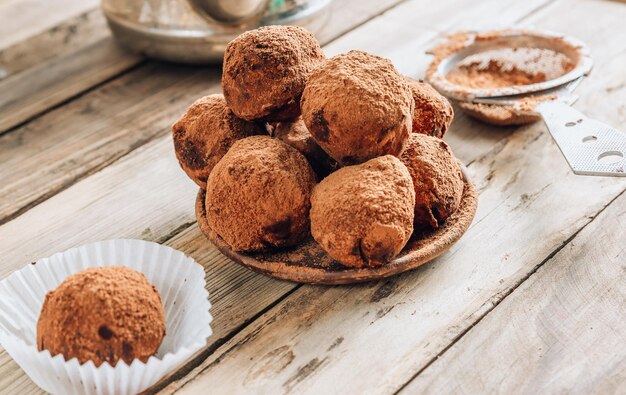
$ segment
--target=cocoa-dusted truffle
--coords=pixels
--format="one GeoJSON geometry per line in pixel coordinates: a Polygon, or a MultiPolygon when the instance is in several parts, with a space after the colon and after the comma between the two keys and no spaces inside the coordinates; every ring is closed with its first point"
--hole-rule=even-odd
{"type": "Polygon", "coordinates": [[[401,161],[405,164],[413,180],[416,197],[414,226],[416,231],[421,230],[435,229],[442,225],[447,218],[458,209],[462,197],[464,186],[463,176],[459,165],[450,148],[444,141],[437,138],[421,134],[411,134],[407,147],[400,157],[401,161]]]}
{"type": "Polygon", "coordinates": [[[276,125],[274,129],[273,136],[277,138],[301,152],[305,156],[320,179],[322,179],[333,171],[339,168],[339,164],[326,153],[315,141],[306,127],[301,117],[292,122],[281,122],[276,125]]]}
{"type": "Polygon", "coordinates": [[[229,151],[215,167],[208,180],[206,194],[206,212],[208,225],[228,243],[233,250],[240,251],[262,250],[271,247],[293,246],[303,240],[309,233],[309,224],[310,196],[316,181],[315,174],[304,156],[295,149],[276,139],[266,136],[255,136],[240,140],[233,145],[229,151]]]}
{"type": "Polygon", "coordinates": [[[452,122],[454,114],[453,109],[449,101],[432,87],[431,85],[423,81],[414,80],[407,77],[407,80],[410,86],[415,103],[415,109],[413,115],[412,132],[424,134],[440,138],[442,138],[452,122]]]}
{"type": "Polygon", "coordinates": [[[176,155],[182,168],[189,177],[201,187],[205,189],[208,176],[213,168],[236,140],[253,135],[266,134],[265,128],[255,123],[246,121],[239,118],[227,107],[224,97],[220,94],[213,94],[199,99],[193,103],[187,111],[172,127],[174,144],[176,155]]]}
{"type": "Polygon", "coordinates": [[[300,100],[307,76],[325,58],[319,44],[311,33],[302,28],[294,26],[265,26],[242,34],[229,43],[225,51],[223,65],[222,88],[229,106],[237,116],[247,120],[279,121],[294,119],[300,114],[300,100]]]}
{"type": "Polygon", "coordinates": [[[46,295],[37,325],[37,344],[40,351],[47,350],[53,355],[62,354],[66,360],[77,358],[80,364],[91,361],[97,366],[107,362],[114,367],[120,359],[129,364],[135,359],[145,362],[156,353],[165,334],[165,317],[161,299],[156,289],[143,275],[129,268],[120,266],[94,267],[79,272],[67,278],[57,288],[46,295]]]}
{"type": "Polygon", "coordinates": [[[315,187],[311,201],[311,229],[313,237],[331,257],[348,266],[354,267],[379,266],[389,261],[399,253],[410,238],[413,228],[415,193],[409,172],[399,159],[389,154],[358,165],[345,167],[331,174],[315,187]]]}
{"type": "Polygon", "coordinates": [[[399,155],[403,149],[411,129],[414,104],[410,88],[404,77],[400,75],[388,59],[360,51],[351,51],[346,54],[336,56],[326,61],[310,75],[303,94],[301,106],[304,121],[312,135],[321,147],[332,157],[340,163],[346,165],[364,162],[372,158],[386,154],[399,155]]]}

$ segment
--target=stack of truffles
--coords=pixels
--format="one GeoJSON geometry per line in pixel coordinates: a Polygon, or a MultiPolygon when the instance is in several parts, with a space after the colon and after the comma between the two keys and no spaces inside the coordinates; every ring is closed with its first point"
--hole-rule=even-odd
{"type": "Polygon", "coordinates": [[[235,251],[255,251],[296,246],[312,236],[331,257],[348,267],[372,267],[386,264],[400,252],[413,234],[420,235],[442,226],[448,217],[458,209],[464,187],[461,170],[448,145],[442,139],[454,116],[448,101],[426,83],[402,77],[388,59],[360,51],[352,51],[327,59],[313,35],[301,28],[289,26],[269,26],[244,33],[229,44],[225,52],[222,81],[223,95],[216,94],[198,99],[173,126],[173,137],[177,158],[186,174],[206,191],[206,217],[208,225],[235,251]]]}

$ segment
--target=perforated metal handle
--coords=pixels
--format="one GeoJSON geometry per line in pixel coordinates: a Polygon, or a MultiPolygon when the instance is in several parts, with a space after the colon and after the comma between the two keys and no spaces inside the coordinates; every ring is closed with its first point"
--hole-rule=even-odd
{"type": "Polygon", "coordinates": [[[588,117],[564,103],[556,102],[544,102],[537,106],[536,111],[541,114],[548,129],[575,174],[601,176],[626,176],[626,134],[610,126],[588,117]]]}

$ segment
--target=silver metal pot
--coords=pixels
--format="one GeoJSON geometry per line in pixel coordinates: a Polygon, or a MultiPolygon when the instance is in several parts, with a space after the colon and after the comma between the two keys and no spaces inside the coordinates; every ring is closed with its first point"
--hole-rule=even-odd
{"type": "Polygon", "coordinates": [[[169,61],[188,63],[220,63],[227,43],[246,30],[253,29],[259,26],[275,24],[290,24],[302,26],[315,33],[323,26],[327,18],[332,0],[102,0],[103,10],[113,34],[123,45],[146,56],[169,61]]]}

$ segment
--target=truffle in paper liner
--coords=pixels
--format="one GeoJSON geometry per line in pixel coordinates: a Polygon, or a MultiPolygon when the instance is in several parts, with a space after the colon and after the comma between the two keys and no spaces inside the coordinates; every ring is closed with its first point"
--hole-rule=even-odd
{"type": "Polygon", "coordinates": [[[206,344],[206,339],[211,333],[208,293],[205,288],[204,270],[199,264],[179,251],[154,243],[137,240],[110,240],[85,245],[62,252],[43,259],[16,272],[0,282],[0,343],[32,380],[44,390],[56,394],[135,394],[148,388],[180,365],[206,344]],[[166,319],[166,334],[156,354],[145,363],[135,360],[129,365],[120,360],[115,367],[105,363],[97,367],[90,361],[81,366],[75,358],[68,361],[61,355],[51,356],[48,351],[38,352],[36,344],[36,326],[46,293],[54,289],[70,275],[89,267],[125,265],[144,274],[157,289],[163,302],[166,319]]]}

